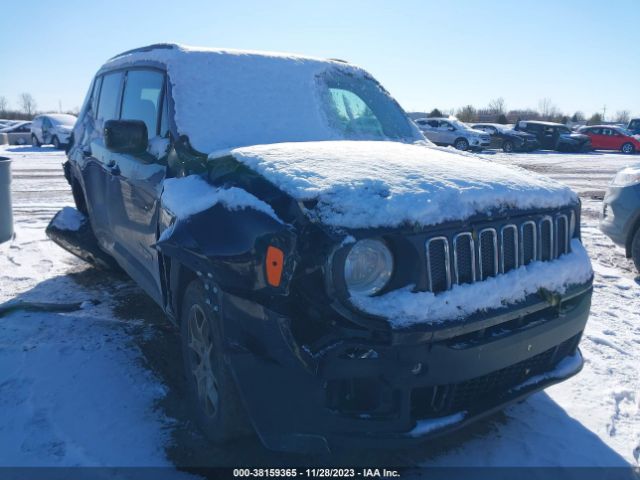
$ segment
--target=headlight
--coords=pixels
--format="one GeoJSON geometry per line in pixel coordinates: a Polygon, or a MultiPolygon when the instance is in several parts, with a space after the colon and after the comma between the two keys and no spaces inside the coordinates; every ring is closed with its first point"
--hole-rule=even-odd
{"type": "Polygon", "coordinates": [[[628,186],[640,183],[640,167],[628,167],[619,171],[614,178],[612,182],[612,186],[628,186]]]}
{"type": "Polygon", "coordinates": [[[344,268],[344,276],[346,285],[351,295],[373,295],[386,286],[393,272],[393,257],[388,247],[381,241],[377,240],[365,239],[355,243],[346,258],[344,268]]]}

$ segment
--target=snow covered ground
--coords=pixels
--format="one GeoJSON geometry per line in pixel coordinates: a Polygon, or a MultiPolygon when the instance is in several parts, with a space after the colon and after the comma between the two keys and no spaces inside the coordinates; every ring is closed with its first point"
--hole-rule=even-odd
{"type": "MultiPolygon", "coordinates": [[[[1,147],[0,155],[13,158],[13,194],[16,240],[0,245],[0,466],[33,465],[253,465],[309,463],[306,459],[267,452],[254,440],[224,448],[209,447],[195,430],[182,400],[182,385],[177,336],[157,308],[127,277],[95,271],[47,240],[43,230],[56,211],[73,203],[62,173],[63,154],[50,148],[1,147]],[[11,310],[6,308],[21,300],[81,306],[66,312],[11,310]]],[[[580,374],[470,428],[426,446],[408,451],[346,453],[331,459],[336,462],[395,465],[542,466],[640,466],[640,279],[629,260],[597,228],[597,216],[606,184],[618,169],[640,158],[613,154],[543,154],[482,154],[496,163],[516,164],[563,181],[580,193],[583,201],[582,233],[596,273],[591,316],[581,346],[587,363],[580,374]]]]}

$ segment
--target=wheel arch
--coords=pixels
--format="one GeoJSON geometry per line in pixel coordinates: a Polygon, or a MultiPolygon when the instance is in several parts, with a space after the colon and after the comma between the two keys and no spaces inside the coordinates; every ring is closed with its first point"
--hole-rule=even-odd
{"type": "Polygon", "coordinates": [[[627,258],[631,258],[631,250],[633,239],[636,233],[640,228],[640,209],[635,213],[635,217],[631,224],[631,227],[627,236],[625,243],[625,253],[627,258]]]}

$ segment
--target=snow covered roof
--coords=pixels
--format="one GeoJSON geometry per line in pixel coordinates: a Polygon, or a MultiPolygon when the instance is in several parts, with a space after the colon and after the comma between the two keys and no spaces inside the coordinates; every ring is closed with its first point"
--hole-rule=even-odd
{"type": "Polygon", "coordinates": [[[357,76],[367,75],[364,70],[343,62],[282,53],[219,49],[162,44],[134,50],[116,56],[104,65],[103,70],[143,61],[165,64],[170,79],[175,107],[175,120],[179,133],[188,135],[192,146],[197,150],[206,153],[218,149],[260,144],[295,141],[335,140],[341,138],[329,124],[323,114],[317,76],[325,72],[336,69],[357,76]]]}
{"type": "Polygon", "coordinates": [[[566,186],[547,178],[516,167],[511,167],[425,145],[411,145],[398,142],[370,141],[326,141],[322,142],[287,143],[246,147],[210,154],[212,160],[229,153],[290,195],[299,200],[317,199],[318,203],[313,211],[323,223],[333,226],[351,228],[394,227],[402,224],[435,225],[446,221],[463,220],[475,214],[509,208],[522,209],[562,207],[577,201],[577,196],[566,186]]]}

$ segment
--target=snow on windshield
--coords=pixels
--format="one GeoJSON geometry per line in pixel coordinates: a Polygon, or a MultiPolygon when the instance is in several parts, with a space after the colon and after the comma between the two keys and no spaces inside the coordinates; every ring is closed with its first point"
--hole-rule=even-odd
{"type": "Polygon", "coordinates": [[[172,49],[161,49],[127,54],[106,63],[107,68],[127,65],[140,60],[156,61],[166,65],[172,88],[172,93],[175,104],[175,120],[179,133],[189,136],[191,144],[195,149],[206,153],[220,149],[268,143],[350,139],[390,139],[412,141],[425,140],[390,95],[362,69],[344,63],[285,54],[209,49],[180,46],[172,49]]]}

